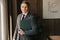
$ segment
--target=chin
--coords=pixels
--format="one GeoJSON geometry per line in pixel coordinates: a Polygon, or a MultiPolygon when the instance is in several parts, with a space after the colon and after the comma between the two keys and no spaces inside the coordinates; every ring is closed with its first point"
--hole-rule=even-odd
{"type": "Polygon", "coordinates": [[[23,12],[21,13],[25,13],[27,12],[23,12]]]}

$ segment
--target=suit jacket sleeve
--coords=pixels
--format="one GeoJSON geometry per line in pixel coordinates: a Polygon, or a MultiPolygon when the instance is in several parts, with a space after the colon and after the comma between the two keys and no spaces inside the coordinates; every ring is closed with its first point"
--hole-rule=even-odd
{"type": "Polygon", "coordinates": [[[16,39],[17,35],[17,27],[16,27],[14,32],[13,39],[16,39]]]}
{"type": "Polygon", "coordinates": [[[34,17],[32,16],[30,16],[31,22],[32,30],[25,31],[25,35],[33,35],[37,34],[37,25],[35,24],[34,17]]]}
{"type": "MultiPolygon", "coordinates": [[[[19,21],[20,21],[20,15],[18,15],[18,17],[17,17],[17,24],[16,24],[16,27],[14,32],[13,39],[16,39],[17,36],[17,33],[18,33],[18,27],[20,27],[19,23],[20,24],[19,21]]],[[[20,29],[20,28],[19,28],[20,29]]]]}

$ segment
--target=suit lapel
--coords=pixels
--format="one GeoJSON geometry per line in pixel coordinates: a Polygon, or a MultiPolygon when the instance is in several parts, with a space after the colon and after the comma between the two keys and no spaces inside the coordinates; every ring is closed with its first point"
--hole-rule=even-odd
{"type": "Polygon", "coordinates": [[[25,19],[29,19],[30,15],[30,13],[28,13],[25,18],[25,19]]]}
{"type": "Polygon", "coordinates": [[[20,16],[20,20],[21,22],[22,15],[21,13],[20,16]]]}

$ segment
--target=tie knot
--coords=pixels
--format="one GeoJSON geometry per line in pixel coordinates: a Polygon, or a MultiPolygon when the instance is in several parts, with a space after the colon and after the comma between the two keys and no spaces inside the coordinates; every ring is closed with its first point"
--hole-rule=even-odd
{"type": "Polygon", "coordinates": [[[25,16],[24,14],[23,16],[25,16]]]}

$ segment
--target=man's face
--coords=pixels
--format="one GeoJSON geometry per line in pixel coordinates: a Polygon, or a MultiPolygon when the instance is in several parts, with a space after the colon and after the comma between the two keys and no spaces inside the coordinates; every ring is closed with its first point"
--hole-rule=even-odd
{"type": "Polygon", "coordinates": [[[21,9],[22,13],[24,13],[28,12],[28,8],[29,9],[27,5],[28,4],[22,3],[21,5],[21,9]]]}

